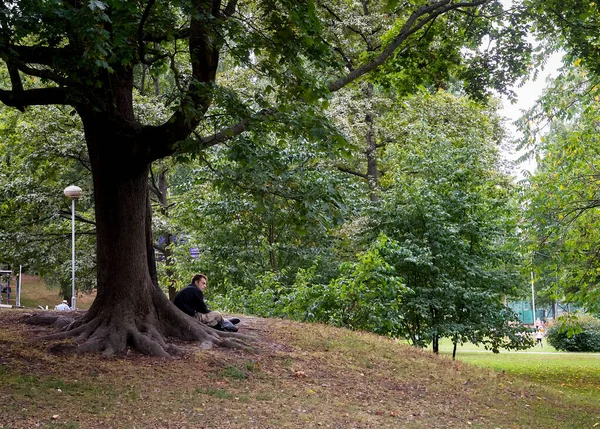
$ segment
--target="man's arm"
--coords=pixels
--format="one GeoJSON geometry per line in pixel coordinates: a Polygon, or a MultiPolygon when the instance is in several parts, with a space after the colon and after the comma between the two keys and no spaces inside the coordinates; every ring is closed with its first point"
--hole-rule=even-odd
{"type": "Polygon", "coordinates": [[[197,300],[195,308],[196,312],[205,314],[210,312],[210,310],[207,306],[204,300],[204,297],[202,291],[198,290],[198,293],[196,294],[197,300]]]}

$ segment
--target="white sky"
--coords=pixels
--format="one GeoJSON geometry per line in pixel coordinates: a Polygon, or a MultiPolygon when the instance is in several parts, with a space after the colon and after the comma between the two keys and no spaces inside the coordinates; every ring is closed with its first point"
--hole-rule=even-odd
{"type": "MultiPolygon", "coordinates": [[[[546,78],[550,76],[556,76],[557,72],[561,65],[562,53],[558,53],[551,56],[548,60],[543,70],[539,72],[536,81],[529,81],[521,87],[512,87],[518,97],[517,104],[512,104],[503,97],[504,105],[503,114],[508,118],[514,121],[519,118],[522,110],[525,110],[532,106],[535,101],[541,94],[545,86],[546,78]]],[[[514,0],[500,0],[505,9],[510,9],[514,0]]],[[[533,36],[528,36],[528,42],[535,46],[539,44],[533,36]]]]}
{"type": "MultiPolygon", "coordinates": [[[[517,101],[513,104],[502,96],[503,106],[500,113],[507,118],[507,124],[510,134],[509,139],[520,136],[512,122],[520,118],[524,111],[532,107],[537,99],[541,96],[542,92],[546,85],[546,79],[550,77],[555,77],[558,73],[558,69],[561,67],[562,53],[556,53],[549,58],[543,70],[540,71],[536,79],[527,81],[522,87],[511,87],[517,96],[517,101]]],[[[515,172],[518,178],[522,178],[521,170],[526,170],[533,172],[535,168],[535,161],[533,160],[517,166],[515,172]]],[[[510,153],[504,155],[510,160],[516,160],[520,154],[510,153]]]]}
{"type": "Polygon", "coordinates": [[[555,77],[558,73],[558,69],[561,67],[562,53],[556,53],[550,57],[545,66],[544,70],[540,71],[536,80],[531,80],[527,82],[521,87],[512,87],[513,91],[517,94],[518,100],[516,104],[512,104],[505,99],[505,105],[502,111],[505,116],[513,120],[519,119],[522,110],[530,108],[541,94],[546,85],[546,78],[551,77],[555,77]]]}
{"type": "MultiPolygon", "coordinates": [[[[554,77],[558,74],[558,70],[562,64],[563,53],[556,53],[549,58],[543,70],[538,73],[537,79],[528,81],[522,87],[512,87],[513,91],[517,94],[517,100],[514,105],[503,96],[503,108],[500,113],[508,119],[506,123],[513,138],[519,136],[513,122],[520,118],[523,112],[533,106],[533,105],[542,92],[546,85],[546,79],[549,77],[554,77]]],[[[527,170],[531,172],[535,171],[535,160],[517,166],[515,172],[518,179],[523,178],[522,171],[527,170]]],[[[512,7],[513,0],[500,0],[506,10],[512,7]]],[[[510,160],[516,160],[520,154],[505,154],[506,158],[510,160]]],[[[530,36],[529,40],[533,45],[537,44],[534,38],[530,36]]]]}

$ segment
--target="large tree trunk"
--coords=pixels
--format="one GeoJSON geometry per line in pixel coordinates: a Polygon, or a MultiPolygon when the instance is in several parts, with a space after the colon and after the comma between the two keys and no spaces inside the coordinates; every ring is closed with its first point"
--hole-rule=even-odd
{"type": "Polygon", "coordinates": [[[80,351],[99,351],[109,355],[123,352],[129,345],[148,355],[167,356],[178,350],[167,342],[168,337],[227,345],[242,345],[235,338],[243,337],[235,334],[219,332],[202,324],[182,312],[171,303],[157,283],[150,224],[151,217],[148,188],[148,174],[149,164],[140,161],[131,133],[124,132],[100,114],[87,111],[82,116],[93,175],[97,239],[97,297],[88,312],[53,337],[75,337],[80,351]]]}
{"type": "MultiPolygon", "coordinates": [[[[151,216],[148,191],[148,175],[150,162],[174,154],[176,143],[186,139],[203,119],[212,101],[211,85],[215,82],[220,50],[223,42],[219,28],[224,17],[234,13],[236,2],[231,2],[223,12],[220,0],[191,2],[188,39],[191,68],[186,93],[180,97],[180,104],[168,121],[158,126],[141,126],[135,116],[133,106],[133,62],[145,60],[145,23],[153,3],[146,5],[135,37],[131,34],[130,53],[111,61],[110,71],[94,66],[92,71],[85,68],[77,71],[73,85],[62,89],[63,83],[73,70],[67,69],[66,73],[43,70],[51,76],[60,76],[61,86],[26,92],[38,104],[73,104],[82,119],[92,170],[94,189],[97,242],[97,298],[88,312],[57,336],[76,337],[80,350],[98,350],[108,354],[121,353],[130,345],[145,353],[165,356],[172,350],[164,339],[169,336],[185,339],[215,342],[228,345],[237,343],[225,337],[242,337],[233,333],[219,333],[184,314],[169,301],[158,285],[151,235],[151,216]],[[89,80],[80,78],[89,73],[89,80]]],[[[21,108],[29,104],[12,100],[12,92],[0,91],[0,100],[21,108]]],[[[13,80],[13,88],[22,98],[25,93],[16,75],[13,80]]],[[[112,37],[116,37],[110,22],[104,29],[112,37]]],[[[128,49],[119,41],[118,52],[128,49]]],[[[46,65],[54,62],[48,59],[40,63],[46,65]]],[[[81,42],[74,33],[72,42],[81,42]]]]}

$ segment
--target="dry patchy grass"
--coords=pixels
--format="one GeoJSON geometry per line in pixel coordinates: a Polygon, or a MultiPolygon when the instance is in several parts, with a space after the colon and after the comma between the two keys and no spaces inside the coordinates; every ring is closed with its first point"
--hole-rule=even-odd
{"type": "MultiPolygon", "coordinates": [[[[27,308],[35,308],[39,305],[43,307],[48,306],[49,309],[53,309],[55,305],[59,304],[63,299],[58,289],[50,289],[42,279],[34,275],[22,274],[21,305],[27,308]]],[[[93,293],[80,293],[77,297],[77,307],[83,309],[88,309],[96,296],[95,292],[93,293]]],[[[10,304],[15,304],[16,300],[16,292],[15,279],[13,278],[11,284],[12,291],[10,304]]],[[[6,303],[7,295],[4,293],[2,297],[2,302],[6,303]]]]}
{"type": "Polygon", "coordinates": [[[257,337],[250,351],[219,349],[203,351],[195,344],[183,344],[187,352],[179,358],[165,359],[145,357],[133,352],[118,358],[104,358],[97,355],[56,355],[48,351],[49,344],[38,338],[48,330],[23,325],[24,311],[3,310],[0,315],[0,427],[15,428],[45,427],[50,428],[427,428],[508,428],[531,427],[564,428],[591,427],[596,423],[600,410],[592,405],[571,404],[557,393],[512,376],[440,357],[372,334],[354,332],[321,325],[243,317],[240,331],[257,337]]]}

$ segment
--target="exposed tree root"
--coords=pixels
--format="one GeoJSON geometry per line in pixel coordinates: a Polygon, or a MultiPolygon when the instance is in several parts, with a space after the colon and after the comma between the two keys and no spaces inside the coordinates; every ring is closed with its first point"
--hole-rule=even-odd
{"type": "Polygon", "coordinates": [[[41,313],[36,315],[29,318],[28,321],[29,324],[41,326],[54,326],[52,327],[62,328],[69,325],[73,319],[59,315],[52,314],[46,313],[41,313]]]}
{"type": "Polygon", "coordinates": [[[96,312],[91,311],[75,318],[53,313],[41,313],[30,317],[25,321],[30,324],[57,327],[58,331],[46,336],[48,340],[72,339],[75,346],[72,350],[80,353],[97,352],[107,356],[123,354],[129,346],[146,355],[162,357],[168,357],[181,353],[181,348],[168,342],[169,338],[198,342],[204,350],[216,345],[223,347],[249,349],[248,343],[253,337],[239,333],[224,332],[213,329],[184,314],[169,303],[161,308],[156,309],[143,316],[121,313],[104,309],[96,312]]]}

